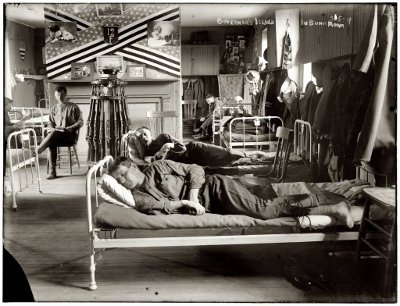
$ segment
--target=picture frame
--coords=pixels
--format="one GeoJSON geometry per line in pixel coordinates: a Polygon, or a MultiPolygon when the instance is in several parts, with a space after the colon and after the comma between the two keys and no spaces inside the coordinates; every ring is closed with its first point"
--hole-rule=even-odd
{"type": "Polygon", "coordinates": [[[245,41],[246,40],[242,39],[240,40],[239,41],[239,48],[244,49],[245,47],[245,41]]]}
{"type": "Polygon", "coordinates": [[[146,76],[146,66],[143,64],[134,64],[136,65],[130,64],[132,65],[127,65],[126,77],[129,79],[138,79],[145,78],[146,76]]]}
{"type": "Polygon", "coordinates": [[[45,33],[45,46],[48,47],[51,45],[55,47],[62,47],[74,43],[77,39],[77,22],[67,22],[57,21],[55,22],[46,22],[45,33]]]}
{"type": "Polygon", "coordinates": [[[95,4],[96,7],[97,17],[115,17],[122,16],[123,14],[123,8],[121,3],[99,3],[95,4]]]}
{"type": "Polygon", "coordinates": [[[232,41],[231,40],[227,40],[226,39],[225,44],[226,49],[230,49],[228,48],[232,47],[232,41]]]}
{"type": "Polygon", "coordinates": [[[94,75],[95,71],[93,62],[88,62],[90,63],[72,63],[71,66],[71,79],[74,80],[90,81],[93,80],[94,75]]]}
{"type": "Polygon", "coordinates": [[[122,72],[123,66],[123,60],[122,56],[114,55],[106,55],[104,56],[100,56],[96,57],[96,67],[97,71],[101,74],[103,73],[107,74],[111,71],[118,72],[122,72]]]}
{"type": "Polygon", "coordinates": [[[236,45],[234,48],[233,46],[233,54],[237,55],[239,53],[239,49],[236,45]]]}
{"type": "Polygon", "coordinates": [[[151,21],[147,23],[147,32],[148,36],[147,43],[148,47],[155,48],[166,46],[180,46],[180,25],[179,21],[160,21],[151,21]]]}

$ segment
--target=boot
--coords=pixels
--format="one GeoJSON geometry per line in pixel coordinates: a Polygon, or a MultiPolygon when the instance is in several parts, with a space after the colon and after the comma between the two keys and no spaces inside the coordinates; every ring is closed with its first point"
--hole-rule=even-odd
{"type": "Polygon", "coordinates": [[[56,167],[55,165],[51,167],[50,173],[47,178],[49,180],[55,179],[57,175],[56,174],[56,167]]]}

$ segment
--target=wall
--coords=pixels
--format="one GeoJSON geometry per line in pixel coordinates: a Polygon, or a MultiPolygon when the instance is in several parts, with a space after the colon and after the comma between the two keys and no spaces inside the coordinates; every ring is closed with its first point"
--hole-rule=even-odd
{"type": "MultiPolygon", "coordinates": [[[[10,69],[10,73],[13,75],[16,70],[19,73],[26,73],[30,71],[35,71],[35,62],[34,60],[35,56],[34,29],[11,21],[6,21],[6,36],[8,39],[9,50],[8,55],[8,62],[10,69]],[[24,59],[21,58],[20,48],[25,49],[24,59]]],[[[28,83],[18,83],[12,90],[12,97],[15,106],[35,106],[35,82],[30,82],[28,83]]],[[[4,76],[7,78],[12,78],[12,76],[4,76]]]]}
{"type": "Polygon", "coordinates": [[[66,15],[69,20],[77,22],[74,40],[63,43],[59,41],[52,43],[47,43],[45,49],[45,58],[47,66],[47,74],[49,79],[71,79],[71,64],[76,62],[83,63],[94,62],[99,55],[118,55],[124,58],[124,67],[128,64],[144,64],[146,68],[146,76],[157,78],[180,78],[180,45],[165,45],[157,48],[148,46],[148,39],[147,35],[148,23],[152,21],[179,21],[179,5],[157,4],[153,5],[147,4],[121,4],[122,15],[113,17],[97,16],[97,8],[95,4],[83,4],[45,4],[45,15],[46,21],[63,21],[66,15]],[[103,31],[103,26],[114,26],[118,26],[118,39],[112,44],[106,43],[103,31]]]}
{"type": "Polygon", "coordinates": [[[216,26],[212,27],[181,27],[181,38],[183,43],[191,44],[191,36],[193,32],[208,31],[208,38],[211,44],[215,44],[219,45],[220,51],[220,57],[224,56],[225,48],[225,43],[226,35],[244,35],[246,39],[246,46],[244,56],[244,60],[248,63],[252,63],[254,59],[253,52],[254,47],[253,44],[253,39],[254,29],[249,26],[245,27],[241,26],[232,26],[228,27],[222,26],[216,26]]]}

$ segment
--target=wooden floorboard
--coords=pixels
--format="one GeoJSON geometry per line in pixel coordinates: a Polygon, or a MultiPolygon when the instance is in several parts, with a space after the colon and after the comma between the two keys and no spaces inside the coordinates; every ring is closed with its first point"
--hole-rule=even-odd
{"type": "MultiPolygon", "coordinates": [[[[96,269],[97,291],[88,290],[89,280],[89,243],[87,229],[84,182],[85,166],[71,177],[65,170],[62,178],[51,181],[46,180],[45,167],[42,165],[43,188],[44,194],[39,194],[33,187],[17,195],[18,211],[4,210],[4,245],[20,264],[28,278],[36,301],[101,302],[105,301],[144,302],[346,302],[369,302],[375,298],[367,291],[344,269],[339,269],[335,286],[335,294],[329,294],[315,287],[308,291],[297,289],[284,278],[279,257],[292,247],[270,245],[179,247],[106,250],[99,259],[96,269]]],[[[162,235],[166,232],[155,232],[162,235]]]]}

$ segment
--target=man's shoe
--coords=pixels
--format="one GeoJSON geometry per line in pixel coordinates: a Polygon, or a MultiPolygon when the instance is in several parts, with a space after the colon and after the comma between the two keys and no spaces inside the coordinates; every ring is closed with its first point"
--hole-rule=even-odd
{"type": "Polygon", "coordinates": [[[49,180],[55,179],[57,176],[56,177],[56,172],[55,171],[51,171],[48,177],[46,178],[49,180]]]}

